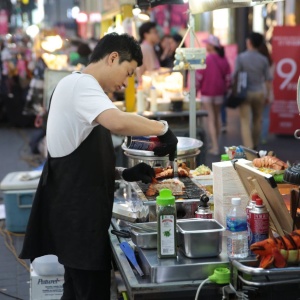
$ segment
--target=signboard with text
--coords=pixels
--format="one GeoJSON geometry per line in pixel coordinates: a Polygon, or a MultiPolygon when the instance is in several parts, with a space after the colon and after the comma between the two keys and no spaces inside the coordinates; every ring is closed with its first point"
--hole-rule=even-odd
{"type": "Polygon", "coordinates": [[[274,61],[275,69],[273,82],[274,100],[271,107],[270,118],[270,132],[278,134],[294,134],[294,131],[300,127],[300,118],[298,110],[296,98],[297,92],[297,84],[300,73],[300,26],[283,26],[281,27],[275,27],[273,32],[272,43],[272,56],[274,61]]]}

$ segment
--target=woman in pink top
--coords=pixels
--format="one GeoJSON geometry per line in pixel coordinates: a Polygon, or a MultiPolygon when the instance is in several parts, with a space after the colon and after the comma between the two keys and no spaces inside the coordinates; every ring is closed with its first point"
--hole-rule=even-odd
{"type": "Polygon", "coordinates": [[[203,104],[204,109],[208,111],[208,131],[212,146],[208,153],[215,155],[219,155],[219,147],[218,140],[221,126],[220,117],[221,106],[222,106],[224,100],[224,96],[230,84],[230,67],[224,53],[224,49],[221,45],[219,40],[216,36],[210,35],[205,41],[207,53],[206,62],[206,69],[197,70],[196,75],[196,90],[201,92],[201,101],[203,104]]]}

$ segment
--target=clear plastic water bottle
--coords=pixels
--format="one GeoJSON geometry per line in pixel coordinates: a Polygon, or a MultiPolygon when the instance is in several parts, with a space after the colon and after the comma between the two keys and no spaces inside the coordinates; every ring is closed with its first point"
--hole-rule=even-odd
{"type": "Polygon", "coordinates": [[[241,198],[231,198],[232,208],[229,212],[226,217],[226,225],[229,232],[227,239],[227,253],[229,258],[234,258],[239,259],[244,258],[248,256],[248,242],[247,221],[247,217],[246,212],[241,206],[241,198]]]}

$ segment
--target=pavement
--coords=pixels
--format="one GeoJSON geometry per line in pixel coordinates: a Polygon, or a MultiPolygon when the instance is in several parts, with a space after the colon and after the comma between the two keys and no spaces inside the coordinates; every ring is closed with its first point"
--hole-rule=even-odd
{"type": "MultiPolygon", "coordinates": [[[[30,280],[29,265],[28,261],[18,261],[17,256],[21,249],[24,237],[24,234],[8,234],[5,230],[5,220],[0,220],[0,300],[18,299],[29,300],[29,290],[30,280]]],[[[32,155],[29,145],[30,140],[35,131],[35,128],[18,128],[5,123],[0,123],[0,182],[9,172],[24,171],[28,171],[34,169],[42,162],[42,158],[38,155],[32,155]]],[[[300,156],[299,151],[300,141],[291,136],[270,135],[267,144],[260,145],[260,150],[273,151],[280,159],[294,163],[300,160],[300,156]]],[[[243,142],[241,142],[238,112],[237,110],[228,110],[228,119],[227,130],[220,138],[220,151],[225,146],[239,145],[243,142]]],[[[211,167],[212,162],[220,161],[220,155],[215,156],[206,154],[202,158],[201,162],[211,167]]],[[[0,208],[3,203],[3,194],[0,190],[0,208]]]]}

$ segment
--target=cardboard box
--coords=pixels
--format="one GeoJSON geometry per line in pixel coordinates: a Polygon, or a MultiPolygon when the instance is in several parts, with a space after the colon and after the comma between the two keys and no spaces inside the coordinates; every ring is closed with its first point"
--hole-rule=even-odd
{"type": "Polygon", "coordinates": [[[48,276],[40,276],[36,274],[36,273],[31,266],[30,283],[30,300],[60,300],[62,296],[63,292],[64,275],[63,277],[63,275],[54,276],[56,275],[48,276]]]}
{"type": "Polygon", "coordinates": [[[40,172],[36,171],[30,171],[28,172],[14,172],[7,174],[3,180],[1,181],[0,188],[3,192],[5,209],[6,221],[6,230],[14,232],[25,232],[29,217],[32,205],[39,179],[40,172]]]}
{"type": "MultiPolygon", "coordinates": [[[[222,162],[217,162],[212,164],[213,178],[213,187],[214,209],[214,218],[226,228],[226,216],[232,207],[231,202],[231,198],[236,197],[240,197],[242,202],[242,206],[245,210],[250,198],[248,193],[245,189],[243,184],[231,161],[224,161],[222,162]]],[[[241,159],[240,162],[247,164],[251,164],[251,162],[247,160],[241,159]]]]}

